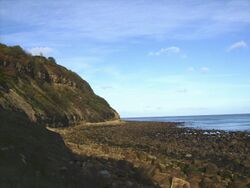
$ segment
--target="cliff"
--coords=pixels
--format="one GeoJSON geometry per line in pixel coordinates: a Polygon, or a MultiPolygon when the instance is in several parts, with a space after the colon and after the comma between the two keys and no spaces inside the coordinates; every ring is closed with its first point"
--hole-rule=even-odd
{"type": "Polygon", "coordinates": [[[41,56],[33,56],[25,52],[21,47],[17,46],[9,47],[3,44],[0,44],[0,107],[8,111],[23,112],[28,116],[31,121],[38,123],[42,123],[52,127],[57,127],[66,126],[77,123],[81,121],[88,122],[99,122],[119,119],[118,113],[113,109],[109,105],[105,100],[94,93],[89,84],[75,73],[57,64],[53,57],[48,58],[41,56]]]}

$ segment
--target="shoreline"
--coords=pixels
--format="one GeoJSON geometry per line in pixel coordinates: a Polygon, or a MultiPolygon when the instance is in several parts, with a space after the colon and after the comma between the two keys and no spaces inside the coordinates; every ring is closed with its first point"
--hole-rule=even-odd
{"type": "MultiPolygon", "coordinates": [[[[125,118],[126,119],[122,119],[122,121],[130,123],[128,122],[133,122],[137,123],[136,122],[140,123],[140,122],[144,123],[142,122],[157,123],[172,123],[176,124],[177,127],[184,128],[192,129],[197,130],[211,132],[211,131],[228,132],[232,133],[235,132],[240,132],[249,133],[250,136],[250,130],[228,130],[212,128],[212,129],[197,127],[191,127],[184,125],[187,124],[194,124],[193,122],[181,121],[176,122],[174,121],[155,121],[151,120],[149,121],[141,120],[137,121],[132,118],[130,118],[134,120],[129,120],[125,118]]],[[[247,113],[246,115],[248,115],[247,113]]]]}
{"type": "MultiPolygon", "coordinates": [[[[229,132],[214,130],[201,130],[178,126],[179,123],[159,122],[132,122],[124,121],[121,123],[117,122],[115,123],[109,122],[94,124],[81,124],[74,127],[52,129],[62,136],[67,146],[75,153],[79,155],[93,156],[108,159],[120,160],[129,162],[139,171],[154,182],[161,187],[169,187],[173,184],[174,178],[179,178],[194,188],[205,187],[232,187],[238,188],[250,184],[250,138],[248,134],[244,132],[229,132]]],[[[110,174],[115,173],[115,169],[109,169],[110,174]]]]}

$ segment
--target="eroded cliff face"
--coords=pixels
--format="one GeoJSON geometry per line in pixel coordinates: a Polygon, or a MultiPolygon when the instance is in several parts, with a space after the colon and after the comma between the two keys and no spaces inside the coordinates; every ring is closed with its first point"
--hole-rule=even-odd
{"type": "Polygon", "coordinates": [[[66,126],[77,123],[81,121],[90,122],[97,122],[120,119],[118,113],[113,109],[109,105],[105,100],[94,93],[89,84],[75,73],[57,64],[53,58],[46,58],[42,56],[33,56],[26,53],[20,46],[9,47],[0,43],[0,106],[5,109],[24,112],[33,122],[44,123],[50,126],[55,127],[66,126]]]}

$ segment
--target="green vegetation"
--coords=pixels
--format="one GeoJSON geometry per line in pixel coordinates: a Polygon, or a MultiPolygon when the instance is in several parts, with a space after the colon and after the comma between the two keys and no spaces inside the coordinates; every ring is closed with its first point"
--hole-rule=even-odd
{"type": "MultiPolygon", "coordinates": [[[[23,111],[28,115],[32,114],[27,105],[21,106],[27,103],[31,106],[35,113],[37,120],[55,126],[64,126],[81,121],[99,122],[102,121],[117,119],[118,117],[117,113],[113,110],[105,100],[94,93],[89,84],[75,73],[66,69],[66,68],[57,64],[55,59],[52,57],[47,58],[42,56],[32,56],[28,54],[19,46],[9,47],[0,43],[0,83],[6,85],[11,89],[19,96],[16,100],[20,100],[18,104],[7,105],[19,110],[23,111]],[[8,76],[8,80],[4,78],[8,76]]],[[[6,102],[11,104],[11,100],[6,102]]]]}

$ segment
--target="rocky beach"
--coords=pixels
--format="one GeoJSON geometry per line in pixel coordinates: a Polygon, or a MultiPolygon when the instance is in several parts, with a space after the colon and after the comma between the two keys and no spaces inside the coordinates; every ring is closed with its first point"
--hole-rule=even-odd
{"type": "Polygon", "coordinates": [[[250,5],[250,0],[179,0],[175,1],[167,0],[53,0],[0,0],[0,188],[250,188],[250,5]]]}
{"type": "Polygon", "coordinates": [[[7,46],[0,43],[0,188],[19,187],[31,188],[36,187],[85,188],[120,188],[124,187],[139,188],[151,188],[155,187],[170,188],[250,188],[250,132],[230,132],[215,130],[202,130],[182,127],[180,123],[158,122],[142,122],[122,121],[117,111],[113,109],[105,99],[95,94],[90,85],[77,74],[58,64],[53,57],[45,57],[41,55],[32,56],[19,46],[7,46]]]}
{"type": "Polygon", "coordinates": [[[229,132],[213,130],[208,131],[177,127],[175,123],[137,122],[115,122],[117,123],[93,124],[81,124],[73,127],[52,129],[61,135],[67,146],[74,153],[79,157],[68,162],[76,168],[81,168],[83,172],[88,174],[93,177],[102,177],[101,182],[101,187],[154,187],[175,188],[179,187],[204,188],[221,188],[225,187],[236,188],[250,187],[250,137],[248,132],[229,132]]]}

